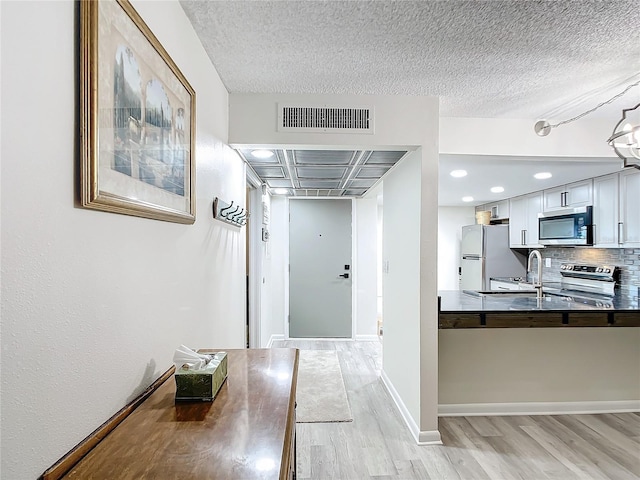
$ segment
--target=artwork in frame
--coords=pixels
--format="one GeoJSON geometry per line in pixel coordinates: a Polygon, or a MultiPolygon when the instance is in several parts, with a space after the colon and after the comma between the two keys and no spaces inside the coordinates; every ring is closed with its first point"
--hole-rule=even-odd
{"type": "Polygon", "coordinates": [[[187,224],[195,222],[195,92],[168,54],[128,0],[82,0],[80,4],[81,24],[80,40],[81,44],[81,116],[81,202],[83,207],[117,213],[187,224]]]}

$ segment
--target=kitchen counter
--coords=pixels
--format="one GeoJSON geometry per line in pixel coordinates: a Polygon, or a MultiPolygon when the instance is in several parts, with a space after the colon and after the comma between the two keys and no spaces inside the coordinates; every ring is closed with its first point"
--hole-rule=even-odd
{"type": "Polygon", "coordinates": [[[534,297],[517,296],[517,290],[514,296],[503,297],[499,295],[479,297],[464,293],[460,291],[439,291],[438,294],[441,298],[440,312],[475,312],[526,311],[604,311],[638,311],[638,302],[631,297],[618,295],[612,298],[611,304],[602,301],[600,305],[594,301],[581,300],[576,298],[551,295],[538,299],[534,297]]]}
{"type": "Polygon", "coordinates": [[[631,297],[617,295],[609,302],[599,302],[583,300],[560,296],[548,296],[541,298],[521,296],[475,296],[458,291],[439,291],[440,303],[439,328],[480,328],[484,327],[513,328],[578,326],[586,327],[593,326],[640,326],[640,312],[637,300],[631,297]]]}

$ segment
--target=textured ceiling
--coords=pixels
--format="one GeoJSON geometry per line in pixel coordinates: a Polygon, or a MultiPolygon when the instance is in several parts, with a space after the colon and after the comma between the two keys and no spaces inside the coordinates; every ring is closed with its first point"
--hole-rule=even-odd
{"type": "MultiPolygon", "coordinates": [[[[581,113],[610,98],[640,78],[640,0],[478,1],[443,0],[439,1],[246,1],[180,0],[183,7],[228,90],[233,93],[308,93],[428,95],[440,97],[441,116],[491,118],[529,118],[533,122],[544,117],[554,123],[581,113]]],[[[621,99],[589,115],[611,119],[612,126],[619,120],[621,109],[640,103],[640,87],[636,87],[621,99]]],[[[440,190],[459,199],[463,191],[455,191],[455,184],[443,184],[441,179],[440,190]]],[[[504,177],[503,183],[518,182],[518,175],[513,178],[504,177]]]]}
{"type": "Polygon", "coordinates": [[[604,99],[620,90],[620,84],[640,71],[640,6],[637,0],[621,1],[456,1],[241,1],[181,0],[182,5],[229,92],[286,93],[394,94],[441,96],[441,116],[539,118],[585,95],[591,107],[595,98],[604,99]]]}

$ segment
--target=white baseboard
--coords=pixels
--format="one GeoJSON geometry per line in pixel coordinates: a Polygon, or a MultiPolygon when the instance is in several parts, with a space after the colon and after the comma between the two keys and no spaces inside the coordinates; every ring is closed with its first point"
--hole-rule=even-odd
{"type": "Polygon", "coordinates": [[[440,433],[438,430],[426,431],[420,431],[418,426],[406,407],[404,403],[390,380],[383,369],[381,372],[381,378],[385,387],[393,399],[402,417],[418,445],[427,445],[442,444],[440,433]]]}
{"type": "Polygon", "coordinates": [[[640,412],[640,400],[631,400],[627,401],[595,401],[573,402],[532,402],[498,403],[452,404],[442,404],[438,406],[438,416],[497,416],[520,415],[540,415],[573,414],[621,413],[628,412],[640,412]]]}
{"type": "Polygon", "coordinates": [[[372,335],[356,335],[355,340],[358,341],[380,341],[380,337],[379,336],[375,334],[370,334],[372,335]]]}
{"type": "Polygon", "coordinates": [[[284,334],[274,334],[270,336],[270,337],[266,347],[264,348],[272,348],[274,342],[277,341],[284,341],[285,339],[284,334]]]}

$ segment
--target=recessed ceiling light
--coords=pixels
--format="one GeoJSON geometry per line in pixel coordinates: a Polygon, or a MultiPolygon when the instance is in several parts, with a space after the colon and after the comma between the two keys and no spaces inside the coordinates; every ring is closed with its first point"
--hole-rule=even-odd
{"type": "Polygon", "coordinates": [[[548,172],[541,172],[534,174],[534,178],[539,179],[547,179],[552,177],[552,174],[548,172]]]}
{"type": "Polygon", "coordinates": [[[251,152],[252,154],[255,158],[264,159],[272,157],[274,154],[272,151],[263,149],[257,149],[259,150],[254,150],[251,152]]]}
{"type": "Polygon", "coordinates": [[[462,196],[462,201],[465,202],[470,202],[474,200],[472,196],[464,196],[463,198],[462,196]]]}
{"type": "Polygon", "coordinates": [[[494,187],[493,187],[489,190],[493,193],[500,193],[504,192],[504,188],[500,186],[496,186],[494,187]]]}
{"type": "Polygon", "coordinates": [[[273,193],[278,195],[282,195],[290,193],[288,192],[290,191],[286,188],[275,188],[274,190],[273,188],[273,193]]]}
{"type": "Polygon", "coordinates": [[[459,178],[463,177],[467,175],[467,171],[465,170],[454,170],[450,172],[450,174],[452,177],[459,178]]]}

